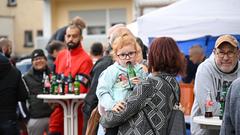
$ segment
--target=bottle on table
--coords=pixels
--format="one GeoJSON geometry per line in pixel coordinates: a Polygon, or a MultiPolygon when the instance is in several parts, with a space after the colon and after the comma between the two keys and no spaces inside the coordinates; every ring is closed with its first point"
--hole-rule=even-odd
{"type": "Polygon", "coordinates": [[[49,77],[46,73],[47,72],[43,72],[43,77],[42,81],[43,85],[43,92],[42,90],[43,94],[48,94],[50,90],[50,86],[51,88],[49,77]]]}
{"type": "Polygon", "coordinates": [[[205,104],[205,116],[206,118],[213,117],[213,104],[214,104],[211,96],[211,92],[208,88],[208,91],[205,104]]]}
{"type": "Polygon", "coordinates": [[[220,96],[219,103],[220,101],[220,113],[219,118],[222,120],[224,113],[225,104],[225,100],[227,93],[227,91],[229,86],[227,82],[223,82],[222,90],[220,96]]]}
{"type": "Polygon", "coordinates": [[[42,85],[43,88],[42,91],[43,95],[44,94],[46,90],[44,85],[46,76],[46,73],[44,71],[43,74],[42,83],[41,81],[42,85]]]}
{"type": "Polygon", "coordinates": [[[58,84],[58,94],[63,95],[65,94],[64,87],[64,74],[63,73],[59,75],[61,76],[58,77],[58,82],[57,80],[58,84]]]}
{"type": "Polygon", "coordinates": [[[80,84],[79,75],[76,75],[75,80],[73,86],[74,84],[74,93],[75,95],[79,95],[80,93],[80,84]]]}
{"type": "Polygon", "coordinates": [[[68,74],[67,82],[68,84],[68,92],[69,94],[73,94],[74,93],[73,88],[73,80],[71,72],[68,74]]]}
{"type": "Polygon", "coordinates": [[[56,74],[52,73],[51,81],[51,85],[50,94],[58,94],[58,87],[57,78],[56,74]]]}

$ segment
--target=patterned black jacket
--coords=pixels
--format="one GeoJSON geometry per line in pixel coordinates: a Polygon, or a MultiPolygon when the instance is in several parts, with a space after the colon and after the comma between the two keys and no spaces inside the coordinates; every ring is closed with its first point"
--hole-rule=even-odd
{"type": "Polygon", "coordinates": [[[168,120],[171,114],[174,103],[175,104],[176,100],[174,97],[171,86],[168,84],[171,84],[177,94],[179,91],[179,87],[178,83],[175,78],[176,77],[166,74],[161,74],[155,77],[148,77],[146,81],[136,87],[130,97],[126,98],[126,105],[125,110],[119,113],[108,111],[106,115],[102,116],[100,122],[104,127],[108,128],[112,127],[119,126],[118,135],[167,135],[168,120]],[[168,81],[169,83],[165,82],[168,81]]]}

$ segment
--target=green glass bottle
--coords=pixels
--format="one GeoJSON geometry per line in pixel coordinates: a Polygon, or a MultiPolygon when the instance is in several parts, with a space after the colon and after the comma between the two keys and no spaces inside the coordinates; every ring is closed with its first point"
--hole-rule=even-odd
{"type": "Polygon", "coordinates": [[[131,90],[133,90],[134,83],[133,85],[131,82],[131,78],[132,78],[136,77],[136,73],[132,64],[129,60],[127,63],[127,73],[129,85],[131,90]]]}
{"type": "Polygon", "coordinates": [[[130,79],[134,77],[136,77],[136,73],[132,64],[129,60],[127,63],[127,70],[128,78],[130,79]]]}
{"type": "Polygon", "coordinates": [[[58,89],[57,91],[58,87],[56,74],[52,73],[51,81],[51,85],[50,94],[57,94],[57,93],[58,89]]]}
{"type": "Polygon", "coordinates": [[[225,100],[227,93],[228,88],[229,86],[227,82],[223,82],[222,90],[220,96],[219,103],[220,101],[220,113],[219,118],[222,120],[224,114],[225,104],[225,100]]]}
{"type": "Polygon", "coordinates": [[[76,75],[74,83],[74,93],[75,95],[79,95],[80,93],[80,84],[79,75],[76,75]]]}
{"type": "Polygon", "coordinates": [[[73,80],[72,75],[73,74],[69,73],[67,81],[68,85],[68,92],[69,94],[73,94],[74,93],[73,88],[73,80]]]}

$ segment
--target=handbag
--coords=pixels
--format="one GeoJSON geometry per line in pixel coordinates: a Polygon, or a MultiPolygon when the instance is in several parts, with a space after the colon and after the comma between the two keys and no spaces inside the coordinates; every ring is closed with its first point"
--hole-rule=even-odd
{"type": "Polygon", "coordinates": [[[186,127],[185,122],[184,113],[180,110],[178,105],[175,105],[172,111],[172,113],[170,117],[169,122],[167,129],[168,135],[186,135],[186,127]]]}
{"type": "Polygon", "coordinates": [[[100,117],[100,115],[98,111],[98,107],[95,107],[92,112],[90,117],[88,121],[86,132],[86,135],[96,135],[97,133],[99,123],[100,117]]]}
{"type": "Polygon", "coordinates": [[[161,78],[169,84],[172,89],[171,89],[174,95],[174,98],[177,100],[174,106],[173,105],[173,109],[170,116],[168,123],[167,131],[168,135],[186,135],[186,126],[185,122],[184,113],[180,110],[179,101],[180,98],[179,97],[178,99],[176,94],[177,94],[174,90],[173,86],[165,79],[162,76],[161,78]]]}

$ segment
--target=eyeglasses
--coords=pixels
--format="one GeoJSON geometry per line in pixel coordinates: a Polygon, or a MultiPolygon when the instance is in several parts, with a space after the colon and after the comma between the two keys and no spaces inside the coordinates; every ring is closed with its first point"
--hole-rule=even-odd
{"type": "Polygon", "coordinates": [[[121,59],[122,59],[122,60],[127,58],[127,56],[130,58],[134,57],[136,55],[136,51],[130,51],[132,52],[118,54],[117,56],[121,59]]]}
{"type": "Polygon", "coordinates": [[[224,52],[220,51],[216,51],[216,53],[218,56],[218,57],[222,58],[226,55],[230,58],[234,57],[236,53],[237,52],[232,51],[224,52]]]}

